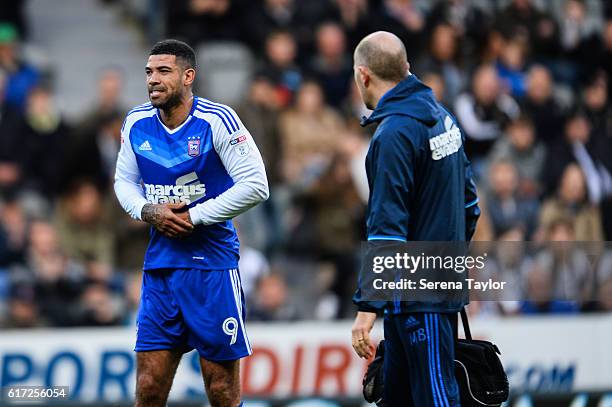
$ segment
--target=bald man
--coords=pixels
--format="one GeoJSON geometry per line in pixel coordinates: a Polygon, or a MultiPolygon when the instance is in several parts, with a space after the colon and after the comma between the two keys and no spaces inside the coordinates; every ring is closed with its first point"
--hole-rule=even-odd
{"type": "MultiPolygon", "coordinates": [[[[469,163],[463,148],[463,136],[454,118],[435,99],[431,90],[410,73],[405,46],[395,35],[385,32],[376,32],[365,37],[356,48],[354,55],[354,77],[366,107],[374,110],[369,118],[364,118],[362,124],[379,123],[365,160],[370,190],[367,218],[368,246],[375,247],[389,242],[428,241],[466,241],[471,240],[480,211],[469,163]]],[[[458,386],[454,376],[454,329],[457,314],[467,302],[467,297],[442,293],[433,301],[369,301],[359,286],[354,298],[359,310],[352,331],[352,344],[359,357],[370,358],[374,349],[369,336],[378,312],[384,312],[385,355],[384,366],[384,406],[455,407],[460,405],[458,386]]]]}

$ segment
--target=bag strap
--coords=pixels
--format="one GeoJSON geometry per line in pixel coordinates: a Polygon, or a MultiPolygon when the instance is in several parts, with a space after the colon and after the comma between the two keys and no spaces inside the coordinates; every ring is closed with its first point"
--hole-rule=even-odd
{"type": "Polygon", "coordinates": [[[465,307],[463,307],[460,312],[462,323],[464,330],[465,338],[468,340],[472,340],[472,337],[469,325],[468,317],[466,312],[465,307]]]}

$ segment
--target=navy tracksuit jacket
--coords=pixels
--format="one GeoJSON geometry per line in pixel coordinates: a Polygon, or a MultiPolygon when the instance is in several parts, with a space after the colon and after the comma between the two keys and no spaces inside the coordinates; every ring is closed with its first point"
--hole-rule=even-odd
{"type": "MultiPolygon", "coordinates": [[[[374,111],[362,124],[379,123],[365,160],[370,190],[367,219],[368,244],[378,244],[387,241],[469,241],[473,235],[480,212],[470,166],[463,147],[464,138],[454,117],[436,101],[431,90],[413,75],[409,75],[382,97],[374,111]]],[[[358,287],[354,300],[360,311],[385,311],[385,398],[388,406],[445,407],[459,407],[458,387],[454,377],[454,344],[453,319],[468,300],[441,301],[433,303],[412,301],[400,302],[364,302],[358,287]]]]}

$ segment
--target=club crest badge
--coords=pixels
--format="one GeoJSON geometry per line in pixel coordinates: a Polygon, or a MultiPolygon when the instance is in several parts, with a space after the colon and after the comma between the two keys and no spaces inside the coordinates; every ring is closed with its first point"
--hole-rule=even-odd
{"type": "Polygon", "coordinates": [[[201,142],[199,137],[191,137],[189,138],[188,139],[188,155],[192,157],[196,157],[200,155],[200,150],[201,142]]]}
{"type": "Polygon", "coordinates": [[[241,135],[239,136],[234,138],[230,140],[230,145],[234,147],[233,148],[235,152],[238,156],[244,157],[248,155],[250,150],[246,135],[241,135]]]}

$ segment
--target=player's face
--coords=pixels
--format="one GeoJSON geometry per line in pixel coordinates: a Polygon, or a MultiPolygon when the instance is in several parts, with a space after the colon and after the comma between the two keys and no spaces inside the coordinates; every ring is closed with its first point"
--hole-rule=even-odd
{"type": "Polygon", "coordinates": [[[176,61],[176,56],[172,55],[150,55],[145,69],[149,98],[153,106],[162,109],[170,108],[180,103],[181,98],[185,90],[184,81],[185,71],[176,61]]]}

